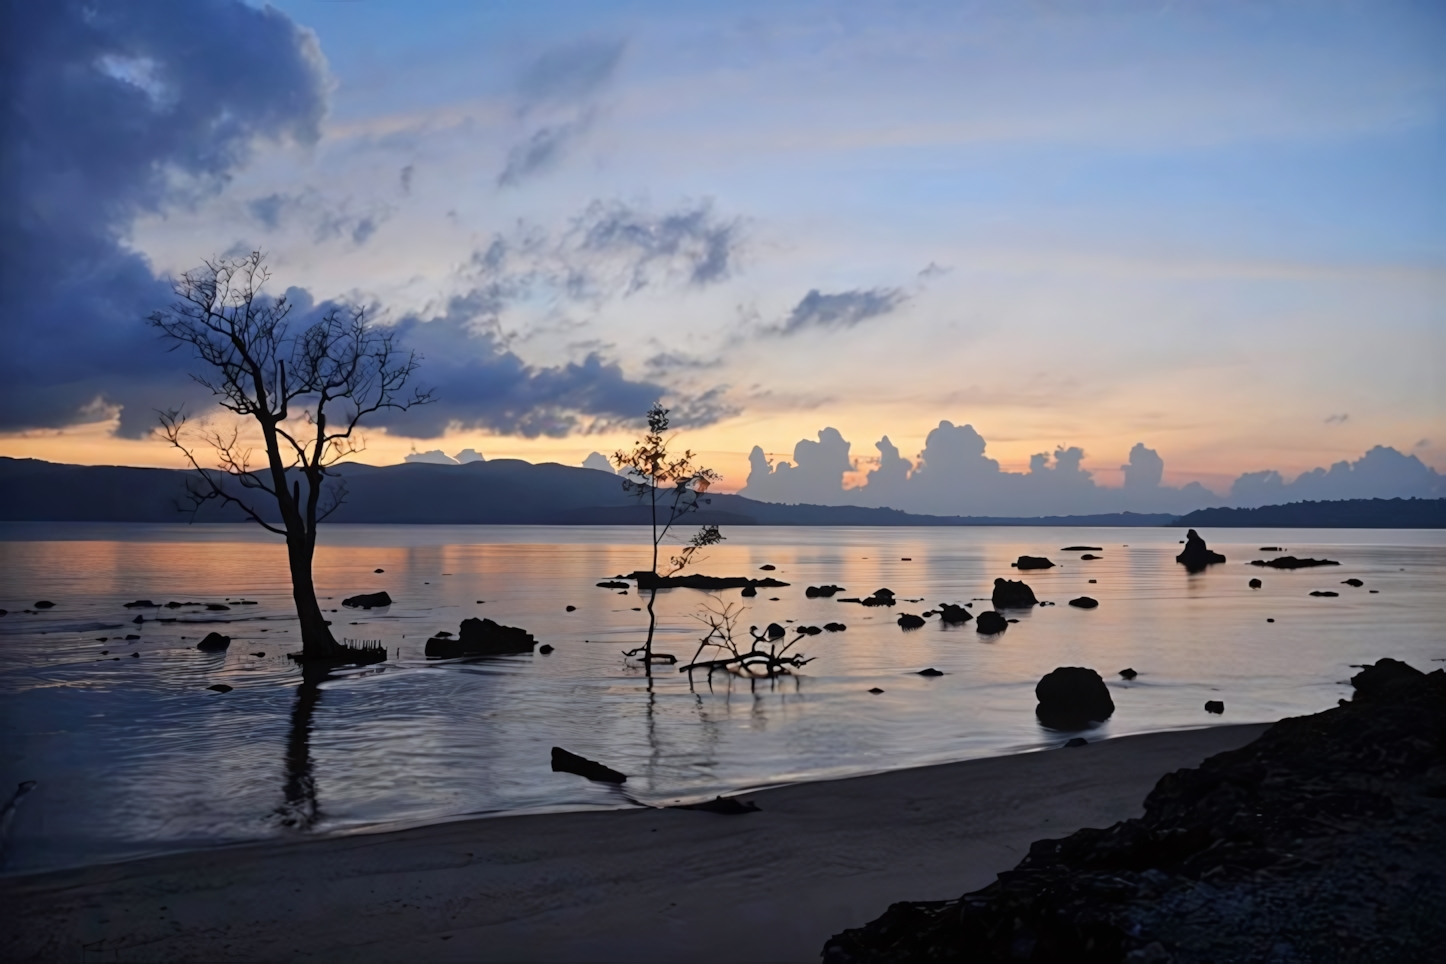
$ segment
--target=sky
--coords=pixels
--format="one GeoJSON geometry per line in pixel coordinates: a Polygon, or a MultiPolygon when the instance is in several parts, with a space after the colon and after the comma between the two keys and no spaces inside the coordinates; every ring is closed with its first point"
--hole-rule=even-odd
{"type": "Polygon", "coordinates": [[[1437,494],[1446,451],[1446,6],[1431,2],[1052,3],[506,3],[159,0],[145,4],[9,4],[1,305],[0,454],[84,463],[178,464],[153,431],[155,410],[183,403],[205,417],[209,400],[143,319],[170,301],[169,278],[210,258],[265,251],[275,292],[304,307],[357,304],[423,356],[418,376],[438,402],[372,422],[363,459],[381,465],[431,451],[571,463],[627,445],[653,399],[670,405],[679,442],[724,474],[723,489],[782,499],[894,500],[918,510],[1180,507],[1277,497],[1315,468],[1363,494],[1437,494]]]}

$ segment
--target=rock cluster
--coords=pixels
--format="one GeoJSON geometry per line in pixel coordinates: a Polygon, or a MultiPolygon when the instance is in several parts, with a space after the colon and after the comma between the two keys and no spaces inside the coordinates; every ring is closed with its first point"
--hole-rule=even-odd
{"type": "Polygon", "coordinates": [[[962,624],[973,620],[973,615],[964,606],[945,603],[940,606],[939,611],[942,623],[947,624],[962,624]]]}
{"type": "Polygon", "coordinates": [[[1310,558],[1299,558],[1292,556],[1284,556],[1269,560],[1253,560],[1250,564],[1254,566],[1288,570],[1325,566],[1332,566],[1341,565],[1338,561],[1310,558]]]}
{"type": "Polygon", "coordinates": [[[805,596],[808,598],[818,598],[816,597],[830,598],[839,592],[843,591],[843,587],[831,584],[820,586],[808,586],[805,590],[805,596]]]}
{"type": "Polygon", "coordinates": [[[1033,844],[1026,859],[987,888],[950,901],[894,904],[879,920],[834,936],[824,947],[825,962],[1008,961],[1152,962],[1170,964],[1236,961],[1343,961],[1380,962],[1437,960],[1446,942],[1446,802],[1446,671],[1426,674],[1395,660],[1381,660],[1353,678],[1355,698],[1323,713],[1281,720],[1250,745],[1165,776],[1146,799],[1144,817],[1033,844]]]}

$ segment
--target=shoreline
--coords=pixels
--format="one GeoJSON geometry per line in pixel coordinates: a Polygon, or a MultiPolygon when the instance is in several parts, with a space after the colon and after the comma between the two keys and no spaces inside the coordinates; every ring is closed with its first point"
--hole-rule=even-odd
{"type": "Polygon", "coordinates": [[[121,960],[233,960],[347,956],[355,962],[421,956],[430,960],[786,960],[815,961],[830,934],[874,920],[894,901],[950,899],[987,884],[1021,859],[1031,842],[1140,815],[1144,798],[1161,776],[1257,738],[1271,724],[1232,724],[1120,736],[1081,748],[1016,753],[745,792],[762,810],[734,817],[687,810],[637,808],[465,817],[409,827],[235,845],[0,878],[0,893],[15,922],[0,934],[0,957],[11,960],[66,960],[97,950],[121,960]]]}

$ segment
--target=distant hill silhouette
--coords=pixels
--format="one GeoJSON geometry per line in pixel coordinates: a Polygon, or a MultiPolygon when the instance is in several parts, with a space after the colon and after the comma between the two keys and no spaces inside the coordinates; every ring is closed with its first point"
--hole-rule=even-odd
{"type": "MultiPolygon", "coordinates": [[[[647,509],[623,491],[620,477],[593,469],[501,459],[457,465],[414,463],[380,467],[347,463],[336,470],[348,487],[347,501],[328,521],[341,523],[598,525],[647,524],[647,509]]],[[[0,457],[0,521],[179,522],[190,518],[175,507],[184,494],[187,471],[116,466],[80,466],[0,457]]],[[[688,517],[689,524],[766,525],[908,526],[1013,525],[1154,526],[1170,523],[1173,515],[1125,513],[1027,518],[949,517],[908,514],[894,509],[764,503],[731,494],[714,494],[702,510],[688,517]]],[[[200,522],[245,522],[238,510],[208,505],[195,519],[200,522]]],[[[256,500],[265,517],[274,517],[274,507],[256,500]]]]}
{"type": "Polygon", "coordinates": [[[1227,508],[1211,508],[1194,511],[1180,518],[1176,524],[1184,527],[1370,528],[1446,528],[1446,499],[1395,499],[1360,499],[1333,501],[1307,501],[1245,509],[1227,508]]]}

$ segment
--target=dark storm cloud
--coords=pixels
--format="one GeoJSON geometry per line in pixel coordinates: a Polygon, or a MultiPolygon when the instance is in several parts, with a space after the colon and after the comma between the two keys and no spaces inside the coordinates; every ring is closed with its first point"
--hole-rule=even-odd
{"type": "Polygon", "coordinates": [[[907,297],[902,290],[895,288],[872,288],[825,294],[816,289],[810,290],[793,309],[782,323],[767,329],[771,334],[792,335],[808,329],[830,329],[834,330],[851,328],[864,321],[891,313],[906,301],[907,297]]]}
{"type": "Polygon", "coordinates": [[[167,356],[142,319],[171,299],[168,286],[154,277],[146,260],[121,244],[133,220],[177,200],[177,174],[188,186],[188,197],[214,189],[247,158],[257,139],[315,142],[326,107],[326,69],[314,37],[279,11],[230,0],[162,0],[140,4],[94,4],[60,1],[5,5],[7,91],[3,124],[5,202],[0,217],[0,309],[10,336],[0,362],[0,430],[63,426],[92,418],[107,405],[122,406],[122,432],[139,435],[152,425],[151,408],[173,404],[195,393],[174,355],[167,356]]]}
{"type": "Polygon", "coordinates": [[[372,422],[386,427],[390,433],[417,438],[435,438],[445,433],[451,426],[532,437],[544,436],[561,437],[602,425],[631,422],[639,418],[653,402],[669,394],[663,385],[628,379],[617,365],[592,352],[581,361],[548,368],[529,365],[506,347],[494,326],[485,323],[492,304],[486,293],[451,300],[444,315],[428,320],[410,315],[397,325],[398,342],[424,356],[417,384],[433,389],[437,402],[405,412],[382,413],[372,422]]]}

